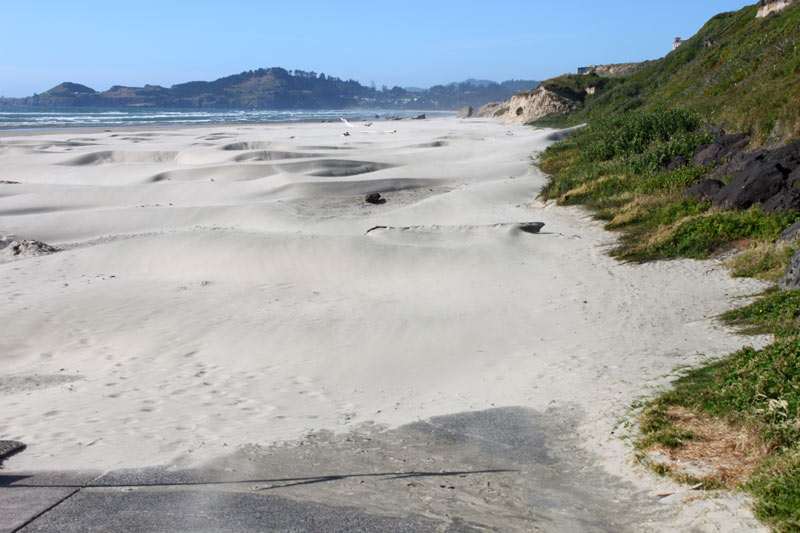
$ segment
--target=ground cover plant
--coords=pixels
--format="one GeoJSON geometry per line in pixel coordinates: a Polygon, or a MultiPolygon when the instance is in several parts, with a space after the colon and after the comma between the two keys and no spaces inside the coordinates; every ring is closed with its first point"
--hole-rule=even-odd
{"type": "MultiPolygon", "coordinates": [[[[724,125],[729,131],[746,132],[759,144],[800,137],[800,3],[790,6],[778,14],[759,19],[755,17],[758,7],[754,4],[735,12],[723,13],[712,18],[696,34],[663,58],[649,62],[639,71],[627,77],[591,84],[598,88],[595,94],[576,97],[578,111],[566,115],[554,114],[533,123],[542,127],[575,125],[633,110],[651,110],[666,106],[681,108],[696,112],[711,122],[724,125]]],[[[541,84],[564,96],[579,92],[586,84],[579,75],[569,75],[546,81],[541,84]]]]}
{"type": "MultiPolygon", "coordinates": [[[[637,443],[640,458],[659,472],[687,482],[702,482],[706,489],[726,487],[747,490],[754,498],[756,516],[779,532],[800,530],[800,291],[784,292],[772,289],[747,306],[724,315],[721,319],[750,333],[775,335],[775,342],[762,349],[745,348],[726,357],[683,372],[670,389],[645,404],[640,417],[641,435],[637,443]],[[685,470],[675,465],[702,465],[699,469],[685,470]],[[653,453],[668,460],[652,461],[653,453]]],[[[685,257],[703,259],[728,250],[742,250],[728,262],[733,275],[778,279],[800,242],[775,244],[780,232],[800,218],[800,212],[764,213],[758,204],[746,210],[723,210],[684,194],[685,189],[698,182],[712,169],[687,165],[670,168],[678,155],[690,162],[695,149],[713,136],[700,114],[684,110],[637,110],[591,121],[588,126],[542,153],[538,165],[552,177],[540,196],[563,204],[587,206],[612,230],[620,232],[619,244],[611,253],[624,261],[648,261],[685,257]]]]}
{"type": "MultiPolygon", "coordinates": [[[[621,231],[620,244],[612,253],[621,259],[640,261],[684,257],[702,259],[735,246],[772,243],[788,225],[800,218],[798,212],[775,212],[767,216],[758,205],[743,211],[719,209],[684,194],[687,188],[701,181],[710,168],[687,165],[669,169],[669,164],[679,156],[690,162],[697,147],[712,140],[714,135],[706,129],[699,114],[683,110],[630,111],[593,122],[564,141],[548,148],[540,157],[540,167],[552,177],[540,195],[566,205],[583,205],[595,211],[598,218],[607,222],[608,229],[621,231]]],[[[791,254],[771,254],[769,261],[755,261],[739,269],[739,274],[752,276],[783,271],[791,254]]]]}

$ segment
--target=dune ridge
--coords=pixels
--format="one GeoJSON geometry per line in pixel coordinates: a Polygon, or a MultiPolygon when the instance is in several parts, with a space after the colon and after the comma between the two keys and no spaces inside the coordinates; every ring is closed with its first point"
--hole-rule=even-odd
{"type": "Polygon", "coordinates": [[[547,178],[531,166],[531,158],[557,137],[553,132],[478,120],[443,119],[392,123],[396,134],[343,136],[339,124],[304,124],[176,130],[162,135],[135,134],[148,148],[140,153],[119,133],[96,133],[67,147],[68,132],[0,136],[0,179],[20,183],[0,186],[0,233],[57,247],[59,252],[0,260],[0,320],[6,327],[0,342],[0,393],[5,405],[0,434],[29,444],[26,451],[8,460],[9,468],[103,468],[198,464],[244,446],[293,442],[314,431],[355,432],[361,427],[393,427],[451,413],[517,406],[543,411],[557,404],[581,412],[578,434],[606,468],[634,478],[625,447],[611,432],[634,398],[667,381],[671,369],[738,348],[744,340],[715,324],[713,317],[762,285],[752,280],[733,279],[718,265],[688,261],[638,265],[616,263],[604,254],[611,237],[584,212],[534,200],[547,178]],[[253,151],[284,152],[267,164],[249,158],[253,151]],[[524,233],[519,223],[544,222],[540,234],[524,233]],[[363,194],[381,192],[386,204],[366,204],[363,194]],[[232,152],[244,152],[245,159],[231,162],[232,152]],[[52,145],[70,152],[45,153],[52,145]]]}

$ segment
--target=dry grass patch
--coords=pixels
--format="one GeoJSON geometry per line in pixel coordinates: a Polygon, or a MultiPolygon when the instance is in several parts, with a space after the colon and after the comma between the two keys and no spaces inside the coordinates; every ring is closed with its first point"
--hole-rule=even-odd
{"type": "Polygon", "coordinates": [[[674,429],[686,437],[676,446],[669,446],[656,441],[644,451],[652,463],[668,470],[671,474],[685,478],[702,480],[713,485],[717,484],[731,488],[736,486],[750,476],[758,464],[769,453],[769,447],[761,442],[756,431],[746,427],[733,427],[720,420],[681,406],[670,406],[664,411],[674,429]]]}
{"type": "Polygon", "coordinates": [[[625,227],[637,223],[646,219],[655,211],[676,202],[676,195],[670,194],[637,194],[632,196],[627,204],[617,210],[613,218],[608,223],[606,227],[611,230],[625,227]]]}
{"type": "Polygon", "coordinates": [[[736,246],[743,251],[726,262],[726,266],[731,270],[733,275],[737,277],[751,277],[773,281],[777,280],[785,273],[795,249],[799,246],[799,242],[786,243],[754,242],[750,241],[747,246],[736,246]]]}

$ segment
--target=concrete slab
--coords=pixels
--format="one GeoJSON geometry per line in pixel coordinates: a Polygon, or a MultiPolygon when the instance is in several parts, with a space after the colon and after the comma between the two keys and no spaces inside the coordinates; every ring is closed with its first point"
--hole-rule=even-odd
{"type": "Polygon", "coordinates": [[[100,471],[38,471],[34,472],[16,471],[0,471],[0,487],[56,487],[65,488],[84,487],[101,475],[100,471]]]}
{"type": "Polygon", "coordinates": [[[16,530],[76,492],[78,488],[9,487],[0,487],[0,533],[9,533],[16,530]]]}
{"type": "Polygon", "coordinates": [[[75,532],[214,532],[225,531],[230,533],[272,531],[304,532],[309,531],[341,532],[372,531],[405,533],[441,531],[441,524],[421,519],[388,517],[367,514],[352,508],[303,503],[265,494],[201,491],[102,489],[85,489],[23,529],[23,533],[42,532],[70,533],[75,532]]]}

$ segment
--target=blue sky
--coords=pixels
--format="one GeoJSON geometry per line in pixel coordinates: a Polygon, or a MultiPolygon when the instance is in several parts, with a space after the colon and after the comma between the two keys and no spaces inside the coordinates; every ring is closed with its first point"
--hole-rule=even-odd
{"type": "Polygon", "coordinates": [[[255,68],[276,66],[320,72],[369,84],[425,87],[470,78],[493,79],[545,79],[586,65],[660,58],[670,51],[674,36],[691,37],[711,16],[756,2],[737,0],[672,0],[668,1],[574,0],[417,1],[272,1],[140,0],[125,2],[82,0],[40,0],[28,2],[8,0],[0,6],[3,22],[0,37],[0,96],[25,96],[44,91],[63,81],[74,81],[104,91],[114,84],[140,86],[149,83],[167,86],[190,80],[209,80],[255,68]]]}

